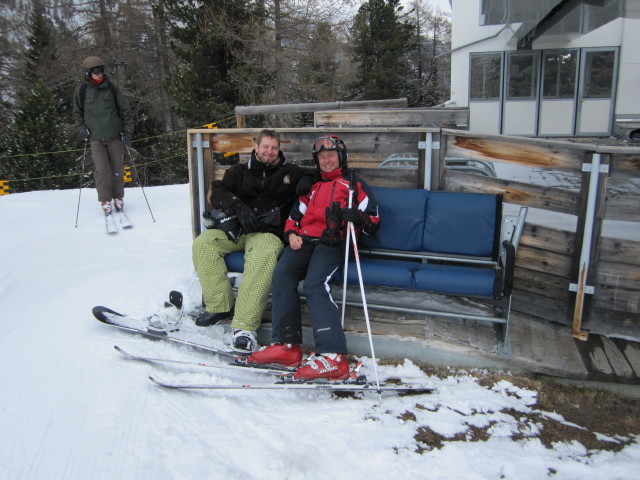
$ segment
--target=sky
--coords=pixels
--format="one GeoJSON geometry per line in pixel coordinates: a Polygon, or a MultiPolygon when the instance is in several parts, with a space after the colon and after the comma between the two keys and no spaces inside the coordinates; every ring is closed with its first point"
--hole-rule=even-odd
{"type": "MultiPolygon", "coordinates": [[[[356,398],[334,398],[329,392],[259,391],[176,391],[163,389],[147,380],[150,375],[169,381],[226,384],[271,382],[270,378],[247,372],[234,372],[215,367],[168,367],[128,360],[113,349],[115,344],[135,354],[223,365],[218,358],[184,347],[134,336],[96,322],[90,313],[93,306],[102,304],[140,319],[158,310],[174,288],[184,294],[186,311],[200,304],[201,292],[191,262],[189,185],[144,188],[153,218],[140,188],[127,188],[126,208],[135,227],[108,237],[95,189],[32,192],[0,196],[0,297],[3,313],[0,332],[0,478],[15,480],[91,480],[256,479],[458,479],[636,479],[640,463],[640,446],[637,441],[617,452],[589,452],[579,442],[561,443],[546,449],[536,436],[542,426],[523,417],[534,412],[568,425],[558,414],[537,409],[537,392],[520,388],[505,379],[492,386],[481,386],[475,377],[463,371],[442,379],[428,376],[409,360],[377,367],[381,380],[400,378],[403,382],[436,387],[432,394],[406,396],[365,394],[356,398]],[[416,439],[417,432],[430,431],[446,439],[441,446],[430,446],[416,439]],[[471,442],[452,438],[469,433],[480,428],[488,434],[486,440],[471,442]]],[[[195,340],[221,346],[231,338],[222,324],[202,330],[186,319],[181,331],[195,340]]],[[[373,360],[362,356],[363,372],[372,378],[373,360]]]]}

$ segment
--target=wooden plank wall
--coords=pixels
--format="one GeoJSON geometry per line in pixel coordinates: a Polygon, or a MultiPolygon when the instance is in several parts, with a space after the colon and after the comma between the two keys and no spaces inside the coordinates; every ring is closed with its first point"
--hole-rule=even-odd
{"type": "Polygon", "coordinates": [[[597,201],[590,279],[587,283],[595,288],[594,295],[587,295],[585,313],[581,324],[584,329],[612,336],[640,339],[640,240],[615,235],[616,227],[612,226],[609,236],[601,235],[603,221],[626,220],[625,230],[640,233],[640,195],[637,187],[640,183],[640,148],[601,147],[596,144],[513,137],[483,135],[447,130],[442,130],[441,162],[447,156],[477,159],[536,170],[540,176],[556,180],[544,185],[501,178],[485,178],[442,169],[436,189],[457,191],[503,192],[506,202],[532,207],[541,211],[576,215],[575,226],[569,222],[566,227],[553,226],[554,222],[527,222],[516,258],[515,287],[512,309],[571,326],[576,295],[569,290],[569,284],[577,282],[577,268],[583,240],[580,230],[584,227],[584,215],[590,173],[582,171],[584,163],[590,164],[594,153],[601,154],[603,164],[609,165],[609,172],[600,175],[600,194],[597,201]]]}

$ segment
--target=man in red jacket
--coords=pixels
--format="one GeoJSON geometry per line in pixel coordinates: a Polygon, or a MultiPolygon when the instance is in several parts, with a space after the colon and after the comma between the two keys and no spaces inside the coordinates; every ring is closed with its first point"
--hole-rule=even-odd
{"type": "Polygon", "coordinates": [[[274,271],[272,291],[272,344],[248,356],[248,363],[277,363],[282,365],[299,367],[293,378],[308,380],[323,378],[331,380],[343,379],[349,377],[349,366],[345,356],[347,352],[346,340],[342,328],[339,308],[330,294],[330,286],[344,260],[344,243],[347,223],[352,222],[356,230],[370,236],[378,230],[379,220],[377,204],[365,182],[350,174],[347,165],[347,153],[345,143],[337,136],[325,136],[317,139],[313,144],[312,153],[321,178],[307,194],[300,196],[285,224],[285,239],[288,243],[274,271]],[[300,299],[298,293],[298,283],[304,279],[304,291],[313,328],[315,351],[301,367],[302,355],[300,346],[302,339],[300,299]]]}

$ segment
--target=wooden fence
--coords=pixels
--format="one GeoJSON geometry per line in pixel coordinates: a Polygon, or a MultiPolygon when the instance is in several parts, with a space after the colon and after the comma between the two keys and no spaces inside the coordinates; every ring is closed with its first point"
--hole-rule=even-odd
{"type": "MultiPolygon", "coordinates": [[[[484,135],[464,131],[435,128],[376,128],[332,128],[331,132],[344,138],[349,152],[349,162],[372,185],[455,191],[503,193],[506,203],[531,207],[516,259],[516,278],[511,309],[551,321],[572,325],[576,338],[585,338],[587,331],[630,339],[640,339],[640,186],[640,148],[599,145],[595,143],[484,135]],[[453,158],[488,161],[496,165],[497,178],[445,168],[445,160],[453,158]],[[392,154],[405,154],[419,157],[418,168],[383,168],[371,167],[392,154]]],[[[213,178],[220,178],[227,167],[213,165],[213,152],[236,152],[247,155],[253,149],[252,140],[260,129],[188,130],[190,176],[194,236],[201,232],[201,212],[207,208],[205,190],[213,178]]],[[[278,129],[283,139],[281,147],[288,159],[302,161],[311,159],[310,151],[313,140],[327,129],[300,128],[296,129],[278,129]]]]}

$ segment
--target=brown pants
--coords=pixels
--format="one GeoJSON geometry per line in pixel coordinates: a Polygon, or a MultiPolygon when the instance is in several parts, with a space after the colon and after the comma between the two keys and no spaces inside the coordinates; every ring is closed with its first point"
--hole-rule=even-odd
{"type": "Polygon", "coordinates": [[[124,147],[119,138],[109,141],[90,141],[93,162],[95,167],[94,179],[98,195],[99,202],[110,202],[112,199],[124,197],[124,147]]]}

